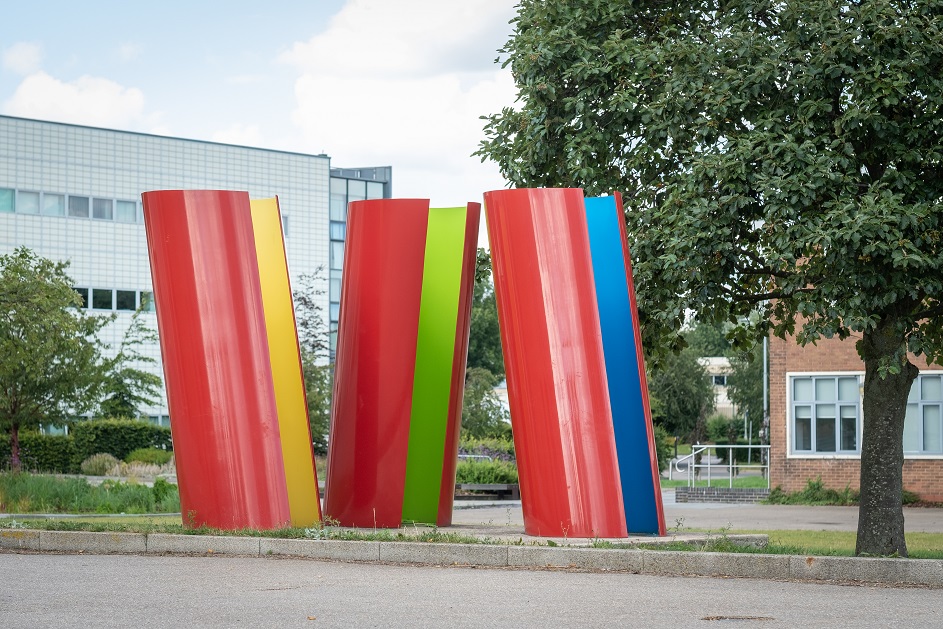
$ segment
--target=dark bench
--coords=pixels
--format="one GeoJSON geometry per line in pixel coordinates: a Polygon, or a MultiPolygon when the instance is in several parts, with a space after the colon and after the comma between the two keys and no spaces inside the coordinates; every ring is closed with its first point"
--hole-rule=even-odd
{"type": "Polygon", "coordinates": [[[462,483],[456,485],[456,492],[477,492],[474,494],[469,494],[456,495],[457,498],[466,499],[495,499],[520,500],[520,490],[518,484],[476,484],[462,483]]]}

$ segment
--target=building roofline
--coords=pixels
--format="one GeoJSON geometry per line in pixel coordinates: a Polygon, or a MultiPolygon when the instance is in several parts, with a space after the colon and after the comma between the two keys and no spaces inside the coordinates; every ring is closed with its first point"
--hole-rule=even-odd
{"type": "Polygon", "coordinates": [[[324,153],[314,154],[244,145],[166,135],[101,127],[56,121],[20,117],[0,114],[0,119],[8,119],[43,124],[47,124],[82,129],[86,129],[131,135],[205,144],[210,145],[231,147],[297,156],[322,158],[330,160],[330,156],[324,153]]]}

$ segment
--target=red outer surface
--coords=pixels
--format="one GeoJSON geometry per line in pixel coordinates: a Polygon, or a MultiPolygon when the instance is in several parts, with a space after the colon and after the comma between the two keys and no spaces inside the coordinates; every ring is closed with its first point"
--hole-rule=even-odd
{"type": "MultiPolygon", "coordinates": [[[[633,273],[625,220],[619,220],[621,241],[623,244],[626,278],[632,318],[632,323],[637,351],[638,370],[649,446],[649,461],[652,472],[654,492],[654,498],[660,536],[666,536],[665,518],[660,483],[660,479],[650,402],[646,371],[638,313],[633,273]]],[[[619,216],[624,219],[624,212],[621,193],[615,191],[614,195],[619,216]]]]}
{"type": "Polygon", "coordinates": [[[442,477],[437,522],[438,527],[451,525],[455,486],[455,480],[461,423],[467,356],[469,341],[472,299],[474,291],[478,236],[481,206],[477,203],[468,203],[460,290],[454,356],[442,477]]]}
{"type": "Polygon", "coordinates": [[[582,190],[576,189],[524,189],[486,192],[485,202],[505,363],[526,533],[530,535],[582,537],[627,537],[612,422],[582,190]]]}
{"type": "Polygon", "coordinates": [[[415,199],[388,199],[350,202],[340,310],[324,513],[344,526],[379,527],[399,527],[401,522],[415,365],[429,200],[415,199]]]}
{"type": "Polygon", "coordinates": [[[156,303],[179,486],[184,525],[224,528],[277,528],[290,522],[290,515],[271,370],[248,194],[244,192],[175,190],[143,193],[144,214],[156,303]]]}

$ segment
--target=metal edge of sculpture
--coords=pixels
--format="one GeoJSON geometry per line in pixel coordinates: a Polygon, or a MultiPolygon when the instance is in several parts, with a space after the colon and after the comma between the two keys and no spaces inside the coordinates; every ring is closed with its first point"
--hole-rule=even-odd
{"type": "Polygon", "coordinates": [[[350,202],[340,309],[324,511],[327,517],[345,526],[398,527],[404,521],[450,525],[470,318],[480,204],[470,202],[466,207],[430,209],[427,199],[379,199],[350,202]]]}
{"type": "Polygon", "coordinates": [[[320,509],[303,388],[299,399],[300,363],[277,200],[259,202],[254,209],[246,192],[210,190],[167,190],[142,193],[144,214],[168,401],[170,407],[183,525],[226,529],[253,528],[265,529],[312,524],[320,520],[320,509]],[[289,323],[291,330],[278,330],[289,323]]]}

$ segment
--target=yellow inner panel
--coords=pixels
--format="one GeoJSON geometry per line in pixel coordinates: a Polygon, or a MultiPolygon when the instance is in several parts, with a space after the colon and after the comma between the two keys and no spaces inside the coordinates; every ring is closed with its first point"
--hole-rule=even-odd
{"type": "Polygon", "coordinates": [[[280,216],[277,198],[251,200],[251,210],[271,364],[292,526],[296,527],[309,526],[320,521],[320,505],[297,336],[280,216]]]}

